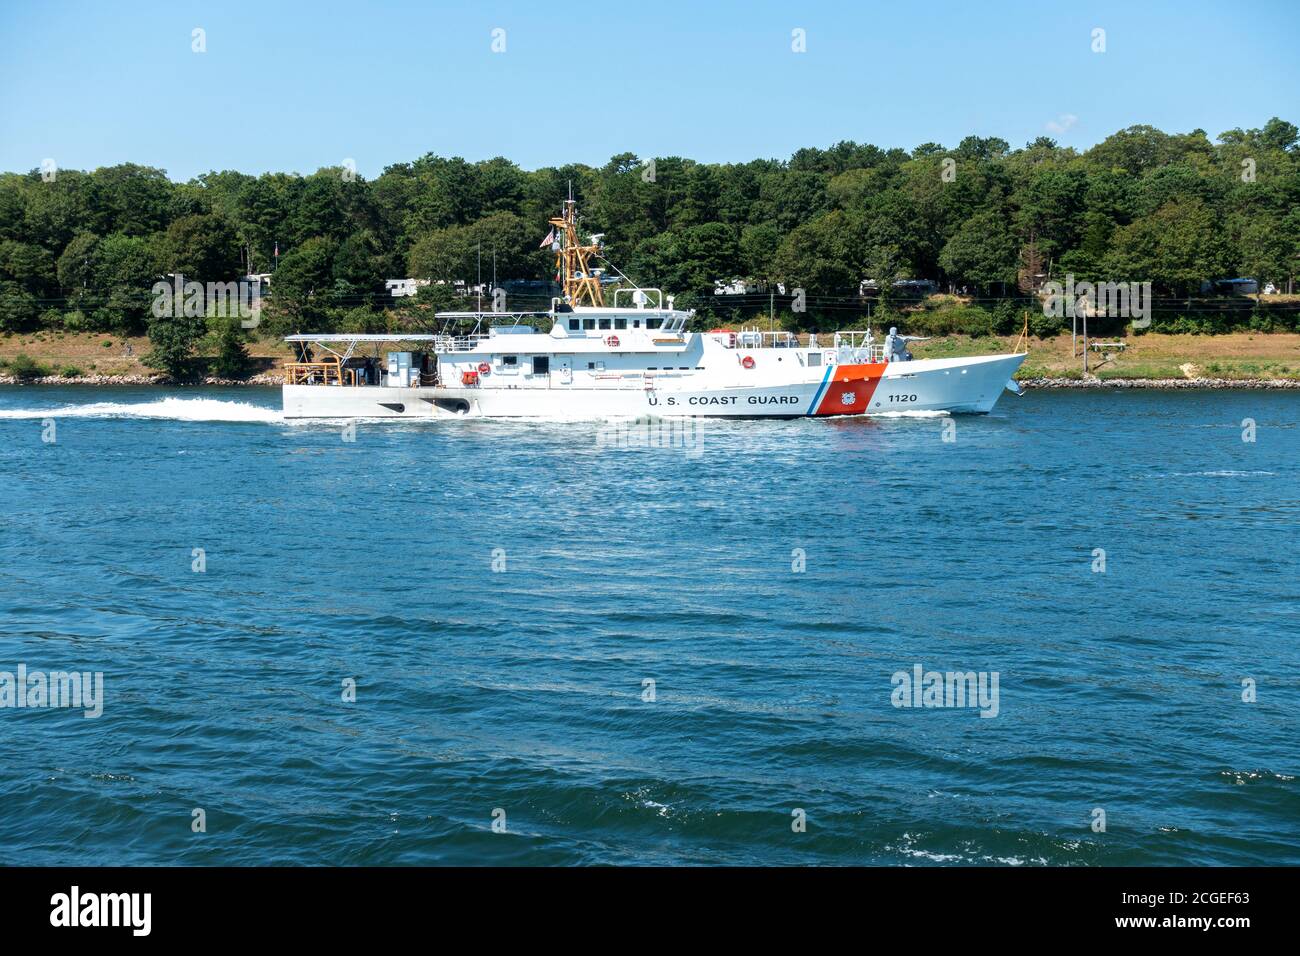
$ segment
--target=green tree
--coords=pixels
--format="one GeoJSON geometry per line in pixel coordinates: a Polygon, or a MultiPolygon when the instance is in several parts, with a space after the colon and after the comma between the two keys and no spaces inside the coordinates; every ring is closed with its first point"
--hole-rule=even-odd
{"type": "Polygon", "coordinates": [[[1077,245],[1084,222],[1088,181],[1086,169],[1080,164],[1062,168],[1054,163],[1044,163],[1032,170],[1017,195],[1018,209],[1015,218],[1015,227],[1020,236],[1033,237],[1042,256],[1056,257],[1077,245]]]}
{"type": "Polygon", "coordinates": [[[777,279],[785,284],[787,292],[797,288],[804,290],[809,299],[809,319],[822,318],[815,308],[817,296],[842,296],[856,294],[862,275],[861,251],[863,247],[862,238],[845,212],[836,209],[796,228],[784,237],[774,259],[773,270],[777,279]]]}
{"type": "Polygon", "coordinates": [[[451,281],[458,280],[474,285],[481,271],[484,283],[491,279],[494,253],[496,257],[496,273],[498,281],[536,277],[546,269],[550,253],[538,249],[538,229],[514,214],[502,212],[492,214],[468,226],[455,226],[435,231],[423,237],[412,246],[408,263],[409,277],[451,281]]]}
{"type": "Polygon", "coordinates": [[[729,227],[719,223],[709,223],[667,232],[642,244],[635,259],[639,282],[649,278],[650,282],[670,292],[689,293],[702,297],[712,297],[715,280],[732,278],[739,270],[740,264],[737,242],[729,227]]]}
{"type": "Polygon", "coordinates": [[[1155,212],[1117,230],[1104,264],[1111,281],[1149,281],[1173,293],[1191,295],[1198,292],[1202,281],[1222,277],[1229,267],[1228,246],[1224,232],[1211,209],[1198,199],[1169,202],[1155,212]]]}
{"type": "Polygon", "coordinates": [[[93,205],[89,177],[84,173],[73,170],[58,170],[53,181],[45,182],[36,171],[28,176],[24,185],[24,205],[23,228],[17,238],[54,250],[61,250],[77,232],[94,231],[93,205]]]}
{"type": "Polygon", "coordinates": [[[240,265],[238,237],[231,222],[221,215],[206,214],[186,216],[176,220],[167,228],[163,251],[167,271],[182,274],[188,280],[203,282],[223,282],[238,278],[240,265]]]}
{"type": "Polygon", "coordinates": [[[996,286],[1004,286],[1015,281],[1019,250],[1007,217],[994,210],[986,210],[973,216],[962,225],[944,247],[939,258],[940,265],[950,277],[959,282],[967,282],[986,290],[996,286]]]}
{"type": "Polygon", "coordinates": [[[35,324],[38,313],[37,300],[18,283],[10,280],[0,280],[0,331],[21,331],[35,324]]]}
{"type": "Polygon", "coordinates": [[[58,283],[67,298],[67,305],[74,310],[94,309],[94,294],[90,288],[95,279],[95,263],[100,239],[92,233],[84,232],[74,237],[67,245],[57,260],[56,273],[58,283]]]}
{"type": "Polygon", "coordinates": [[[207,332],[203,317],[180,316],[153,318],[147,326],[151,347],[142,360],[147,366],[162,371],[171,377],[179,379],[187,377],[192,371],[191,360],[198,344],[207,332]]]}
{"type": "Polygon", "coordinates": [[[378,239],[371,231],[362,231],[353,234],[340,243],[332,263],[335,298],[341,304],[353,304],[378,298],[385,293],[383,267],[386,261],[378,239]]]}
{"type": "Polygon", "coordinates": [[[1173,138],[1153,127],[1145,125],[1136,125],[1112,134],[1087,152],[1086,156],[1089,162],[1103,168],[1121,171],[1133,176],[1139,176],[1148,171],[1175,160],[1178,150],[1173,138]]]}
{"type": "Polygon", "coordinates": [[[247,350],[245,333],[237,316],[211,317],[207,320],[208,333],[215,347],[216,355],[212,365],[212,374],[225,379],[241,379],[247,376],[250,368],[251,359],[247,350]]]}
{"type": "Polygon", "coordinates": [[[773,223],[744,226],[740,237],[738,250],[742,276],[766,280],[774,280],[773,264],[783,236],[773,223]]]}
{"type": "Polygon", "coordinates": [[[144,236],[164,229],[172,212],[172,201],[177,188],[169,180],[164,170],[128,163],[94,170],[89,179],[89,204],[92,215],[86,227],[99,234],[120,233],[129,236],[144,236]]]}
{"type": "Polygon", "coordinates": [[[336,248],[334,242],[324,237],[313,237],[284,254],[271,282],[271,296],[263,311],[262,329],[269,335],[281,335],[299,331],[322,331],[331,300],[333,283],[332,264],[336,248]]]}
{"type": "Polygon", "coordinates": [[[57,271],[55,259],[49,251],[35,245],[11,240],[0,240],[0,278],[6,278],[18,283],[28,292],[37,297],[51,297],[57,288],[57,271]]]}
{"type": "Polygon", "coordinates": [[[475,173],[477,189],[478,213],[484,215],[499,212],[518,213],[525,194],[526,174],[514,163],[503,157],[496,157],[475,165],[475,173]]]}
{"type": "Polygon", "coordinates": [[[131,236],[119,233],[104,237],[95,247],[91,299],[86,303],[94,308],[94,321],[98,329],[131,333],[145,327],[154,298],[153,287],[161,276],[159,244],[151,237],[131,236]]]}
{"type": "Polygon", "coordinates": [[[821,173],[801,171],[774,171],[761,178],[759,201],[755,204],[754,213],[759,219],[772,222],[785,233],[813,220],[831,206],[827,190],[828,177],[821,173]]]}

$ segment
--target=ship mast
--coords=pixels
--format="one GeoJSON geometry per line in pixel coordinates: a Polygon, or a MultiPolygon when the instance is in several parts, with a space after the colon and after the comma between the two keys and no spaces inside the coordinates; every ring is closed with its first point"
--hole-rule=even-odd
{"type": "Polygon", "coordinates": [[[604,306],[599,276],[593,273],[590,263],[591,257],[599,253],[600,247],[598,243],[584,245],[578,240],[576,202],[570,198],[564,202],[562,213],[548,221],[555,229],[560,244],[557,252],[556,269],[562,281],[565,298],[571,306],[583,305],[604,306]]]}

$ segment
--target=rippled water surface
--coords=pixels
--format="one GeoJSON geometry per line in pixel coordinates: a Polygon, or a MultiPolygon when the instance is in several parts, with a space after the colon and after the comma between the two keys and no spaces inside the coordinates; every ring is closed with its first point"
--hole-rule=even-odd
{"type": "Polygon", "coordinates": [[[0,709],[0,836],[8,863],[365,864],[455,863],[1300,864],[1300,611],[1300,396],[1265,392],[1089,392],[1006,396],[992,416],[958,419],[951,443],[940,419],[711,422],[685,448],[618,448],[598,423],[471,421],[359,424],[351,443],[333,426],[282,423],[273,391],[0,388],[0,671],[103,671],[105,703],[97,720],[71,709],[0,709]],[[893,674],[923,670],[998,672],[997,717],[969,708],[895,708],[893,674]],[[205,811],[207,833],[192,832],[194,809],[205,811]]]}

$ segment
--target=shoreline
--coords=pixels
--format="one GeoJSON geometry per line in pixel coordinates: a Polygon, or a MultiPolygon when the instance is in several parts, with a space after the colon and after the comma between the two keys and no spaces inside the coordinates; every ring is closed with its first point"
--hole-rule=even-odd
{"type": "Polygon", "coordinates": [[[194,380],[173,380],[164,375],[103,375],[64,377],[55,375],[32,378],[22,381],[11,375],[0,375],[0,386],[63,386],[72,385],[114,387],[142,386],[187,388],[209,386],[234,387],[279,387],[284,384],[282,375],[257,375],[244,379],[226,379],[210,376],[194,380]]]}
{"type": "MultiPolygon", "coordinates": [[[[1152,389],[1159,390],[1192,389],[1228,390],[1270,389],[1287,390],[1300,389],[1300,379],[1148,378],[1114,379],[1033,377],[1017,381],[1024,389],[1152,389]]],[[[0,386],[66,386],[71,385],[101,387],[167,387],[182,388],[205,387],[280,387],[283,383],[283,375],[263,374],[239,380],[210,377],[189,381],[172,380],[163,375],[103,375],[70,377],[46,376],[22,381],[11,375],[0,375],[0,386]]]]}
{"type": "MultiPolygon", "coordinates": [[[[1123,350],[1098,352],[1085,380],[1080,359],[1068,333],[1032,342],[1025,364],[1017,371],[1017,379],[1028,388],[1141,388],[1288,389],[1300,382],[1300,332],[1240,333],[1213,335],[1147,333],[1125,340],[1123,350]]],[[[21,354],[29,358],[28,372],[44,373],[30,382],[87,386],[205,385],[217,387],[274,387],[282,384],[283,363],[293,358],[282,341],[260,340],[248,343],[248,377],[232,380],[213,374],[212,355],[196,355],[188,368],[195,378],[177,382],[142,363],[152,344],[144,336],[126,337],[96,333],[67,333],[54,336],[0,335],[0,383],[16,384],[11,365],[21,354]]],[[[945,359],[1010,352],[1022,344],[1018,338],[950,335],[919,343],[917,358],[945,359]]]]}
{"type": "Polygon", "coordinates": [[[1025,389],[1095,389],[1099,388],[1168,390],[1181,389],[1243,390],[1248,389],[1300,389],[1300,379],[1274,379],[1172,378],[1116,378],[1112,379],[1052,378],[1039,377],[1017,381],[1025,389]]]}

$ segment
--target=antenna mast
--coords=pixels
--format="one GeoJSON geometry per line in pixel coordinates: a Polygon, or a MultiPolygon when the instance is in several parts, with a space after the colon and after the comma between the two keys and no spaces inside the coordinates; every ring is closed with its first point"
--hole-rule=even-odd
{"type": "Polygon", "coordinates": [[[593,274],[590,264],[591,257],[599,254],[600,247],[598,243],[583,245],[578,240],[576,204],[572,197],[572,185],[570,180],[569,187],[570,198],[565,201],[560,215],[549,220],[561,242],[557,253],[556,268],[562,279],[564,295],[570,305],[588,304],[594,306],[604,306],[599,276],[593,274]]]}

